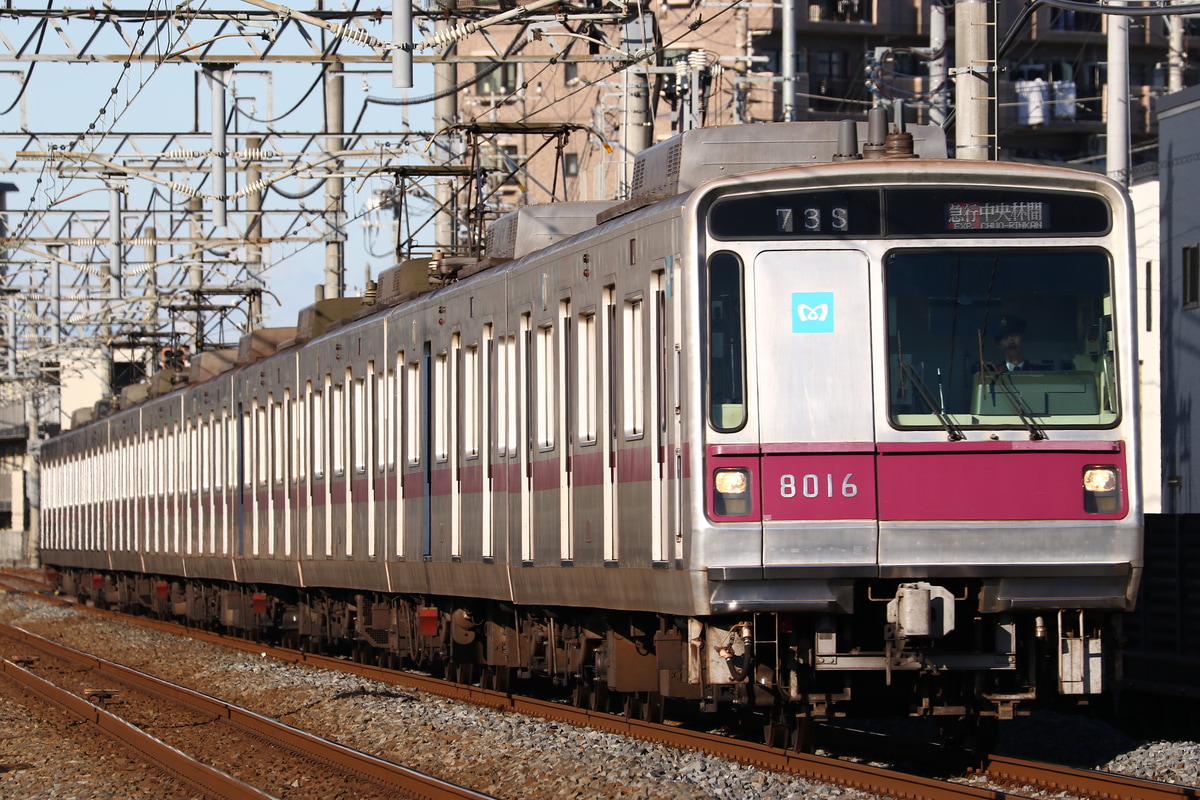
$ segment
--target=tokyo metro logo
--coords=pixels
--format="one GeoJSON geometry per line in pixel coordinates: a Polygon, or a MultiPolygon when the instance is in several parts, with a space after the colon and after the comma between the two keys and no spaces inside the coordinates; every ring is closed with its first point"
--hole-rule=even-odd
{"type": "Polygon", "coordinates": [[[791,297],[793,333],[831,333],[835,331],[834,296],[833,292],[809,292],[807,293],[793,293],[791,297]]]}

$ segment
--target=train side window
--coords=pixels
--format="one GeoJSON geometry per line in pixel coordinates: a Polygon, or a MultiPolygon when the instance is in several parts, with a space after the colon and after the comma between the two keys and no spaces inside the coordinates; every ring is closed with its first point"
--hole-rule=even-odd
{"type": "Polygon", "coordinates": [[[421,370],[419,361],[409,362],[406,383],[406,413],[405,417],[406,425],[405,435],[406,445],[406,459],[408,466],[418,466],[420,462],[420,448],[421,444],[420,429],[420,416],[422,411],[420,401],[421,370]]]}
{"type": "Polygon", "coordinates": [[[311,425],[309,433],[311,443],[312,465],[313,478],[322,479],[325,473],[325,455],[324,451],[326,420],[324,408],[324,391],[314,391],[312,395],[312,402],[311,425]]]}
{"type": "Polygon", "coordinates": [[[330,443],[331,469],[334,477],[343,475],[345,470],[346,421],[346,396],[344,383],[340,383],[332,387],[331,407],[332,417],[330,424],[330,443]]]}
{"type": "Polygon", "coordinates": [[[273,470],[273,477],[275,485],[280,485],[284,482],[285,456],[287,445],[287,439],[284,434],[283,403],[275,402],[273,406],[271,438],[274,443],[273,470]]]}
{"type": "Polygon", "coordinates": [[[624,325],[622,358],[623,420],[626,439],[640,438],[644,433],[644,403],[646,379],[645,364],[645,319],[643,298],[639,297],[626,299],[623,317],[624,325]]]}
{"type": "Polygon", "coordinates": [[[270,437],[268,426],[267,407],[258,405],[256,400],[255,405],[255,423],[254,438],[258,444],[256,469],[257,481],[259,485],[267,484],[268,476],[270,437]]]}
{"type": "Polygon", "coordinates": [[[288,475],[289,481],[294,483],[300,473],[300,459],[301,441],[297,434],[300,416],[300,403],[298,397],[292,396],[290,389],[285,391],[285,402],[287,406],[287,434],[286,439],[289,449],[289,466],[288,475]]]}
{"type": "MultiPolygon", "coordinates": [[[[252,488],[253,484],[251,440],[252,441],[252,412],[248,410],[242,413],[242,426],[240,432],[239,448],[242,467],[240,477],[244,488],[252,488]]],[[[173,453],[174,447],[169,439],[169,448],[173,453]]]]}
{"type": "Polygon", "coordinates": [[[436,355],[434,367],[434,394],[431,412],[434,419],[434,458],[439,464],[448,461],[449,449],[449,415],[452,402],[449,392],[450,387],[448,354],[444,350],[436,355]]]}
{"type": "Polygon", "coordinates": [[[388,465],[388,451],[389,429],[391,413],[387,400],[388,396],[387,391],[389,383],[389,376],[381,370],[377,372],[372,362],[370,376],[372,387],[370,393],[374,402],[372,427],[374,431],[375,452],[377,465],[377,472],[384,473],[388,465]]]}
{"type": "Polygon", "coordinates": [[[718,431],[731,432],[739,430],[747,423],[747,412],[745,394],[742,264],[734,253],[722,252],[714,255],[708,265],[708,393],[711,426],[718,431]]]}
{"type": "Polygon", "coordinates": [[[296,476],[298,481],[304,483],[309,473],[310,421],[310,411],[312,399],[312,381],[306,381],[304,389],[304,396],[296,398],[298,403],[297,416],[298,443],[297,454],[297,467],[296,476]]]}
{"type": "MultiPolygon", "coordinates": [[[[354,471],[358,473],[365,473],[368,459],[367,444],[367,420],[370,415],[366,380],[365,376],[356,380],[353,387],[352,409],[350,422],[354,434],[352,451],[354,471]]],[[[373,366],[368,368],[373,372],[373,366]]]]}
{"type": "Polygon", "coordinates": [[[502,335],[497,340],[495,363],[494,391],[495,395],[495,438],[498,457],[507,457],[509,450],[509,437],[508,418],[510,414],[510,407],[508,394],[509,380],[509,338],[502,335]]]}
{"type": "Polygon", "coordinates": [[[555,442],[554,433],[555,401],[554,395],[555,385],[555,363],[554,328],[551,323],[538,327],[536,335],[536,347],[534,376],[536,439],[538,450],[545,451],[553,449],[555,442]]]}
{"type": "Polygon", "coordinates": [[[578,406],[578,440],[580,445],[595,445],[598,439],[598,375],[599,363],[597,349],[597,314],[593,311],[580,315],[578,327],[578,357],[576,362],[578,370],[577,390],[578,406]]]}
{"type": "Polygon", "coordinates": [[[463,454],[468,459],[478,458],[480,450],[479,444],[480,414],[479,391],[479,345],[473,344],[465,347],[461,391],[463,414],[463,454]]]}
{"type": "Polygon", "coordinates": [[[402,352],[396,356],[396,367],[388,370],[386,395],[389,406],[387,422],[387,441],[386,452],[387,466],[390,472],[395,469],[398,446],[398,438],[399,432],[398,421],[401,417],[402,400],[400,396],[400,384],[399,377],[403,375],[404,357],[402,352]]]}
{"type": "Polygon", "coordinates": [[[208,492],[211,484],[212,448],[211,439],[211,423],[207,419],[202,421],[201,428],[201,445],[200,460],[202,467],[200,486],[201,490],[208,492]]]}

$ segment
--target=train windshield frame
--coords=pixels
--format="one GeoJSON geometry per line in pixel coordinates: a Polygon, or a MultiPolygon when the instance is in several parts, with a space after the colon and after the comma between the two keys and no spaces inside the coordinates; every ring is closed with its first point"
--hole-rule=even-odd
{"type": "Polygon", "coordinates": [[[1099,247],[992,248],[973,245],[968,247],[896,248],[883,257],[887,334],[887,401],[889,422],[899,429],[986,429],[1111,428],[1119,423],[1121,414],[1112,303],[1112,263],[1109,254],[1099,247]]]}

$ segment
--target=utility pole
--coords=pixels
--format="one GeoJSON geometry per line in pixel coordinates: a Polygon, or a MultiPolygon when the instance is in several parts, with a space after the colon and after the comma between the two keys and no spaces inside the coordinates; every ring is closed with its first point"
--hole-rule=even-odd
{"type": "MultiPolygon", "coordinates": [[[[1129,72],[1128,59],[1129,37],[1129,17],[1117,13],[1105,16],[1107,27],[1107,54],[1108,62],[1106,88],[1106,170],[1107,176],[1127,187],[1129,183],[1129,72]]],[[[1124,6],[1123,0],[1113,0],[1114,6],[1124,6]]]]}
{"type": "MultiPolygon", "coordinates": [[[[648,65],[639,64],[623,71],[624,95],[622,108],[623,118],[620,130],[622,152],[624,196],[629,196],[633,178],[634,156],[650,146],[652,137],[648,65]]],[[[651,14],[643,14],[622,25],[622,49],[627,53],[638,55],[653,50],[655,20],[651,14]]]]}
{"type": "Polygon", "coordinates": [[[789,122],[796,120],[796,45],[797,37],[795,0],[782,0],[781,14],[782,32],[782,39],[780,56],[782,73],[782,121],[789,122]]]}
{"type": "Polygon", "coordinates": [[[226,91],[229,85],[233,70],[231,66],[222,64],[206,64],[203,68],[211,93],[212,139],[212,222],[215,227],[223,227],[227,224],[226,203],[228,193],[226,179],[226,161],[228,153],[226,139],[226,91]]]}
{"type": "Polygon", "coordinates": [[[1165,18],[1169,29],[1168,62],[1168,93],[1175,93],[1184,89],[1184,75],[1186,64],[1186,60],[1184,48],[1184,37],[1185,19],[1180,16],[1172,16],[1165,18]]]}
{"type": "MultiPolygon", "coordinates": [[[[328,165],[329,176],[325,180],[325,213],[326,233],[324,285],[324,295],[326,299],[343,297],[345,293],[345,274],[344,251],[345,235],[344,190],[345,182],[341,174],[341,160],[333,159],[328,165]]],[[[328,153],[340,153],[344,147],[342,135],[344,131],[344,83],[341,65],[337,63],[330,63],[325,71],[325,103],[327,136],[325,145],[328,153]]]]}
{"type": "MultiPolygon", "coordinates": [[[[262,146],[262,137],[247,137],[245,145],[249,155],[245,179],[245,184],[248,191],[246,198],[246,208],[248,216],[245,236],[246,240],[246,256],[247,278],[256,286],[252,287],[262,289],[262,247],[260,243],[262,232],[262,190],[255,188],[261,179],[261,174],[256,157],[262,146]]],[[[255,330],[263,326],[263,309],[261,291],[250,295],[248,300],[247,323],[249,330],[255,330]]]]}
{"type": "Polygon", "coordinates": [[[989,50],[988,0],[955,0],[955,91],[956,95],[955,158],[967,160],[988,160],[991,152],[989,114],[991,96],[989,90],[993,78],[992,71],[993,62],[989,50]]]}
{"type": "MultiPolygon", "coordinates": [[[[454,89],[457,83],[457,66],[453,60],[448,59],[434,64],[434,128],[437,133],[434,148],[443,164],[452,165],[459,161],[456,143],[456,135],[444,131],[458,122],[457,93],[454,89]]],[[[457,240],[456,226],[454,221],[455,199],[451,180],[447,178],[438,178],[435,185],[435,245],[445,253],[453,253],[457,240]]],[[[439,19],[434,28],[437,34],[445,34],[452,28],[448,20],[439,19]]],[[[450,44],[443,55],[450,56],[456,54],[456,45],[450,44]]]]}
{"type": "Polygon", "coordinates": [[[929,119],[932,124],[944,126],[947,119],[948,93],[945,51],[946,43],[946,6],[938,0],[934,0],[930,7],[930,50],[932,56],[928,65],[931,94],[929,119]]]}

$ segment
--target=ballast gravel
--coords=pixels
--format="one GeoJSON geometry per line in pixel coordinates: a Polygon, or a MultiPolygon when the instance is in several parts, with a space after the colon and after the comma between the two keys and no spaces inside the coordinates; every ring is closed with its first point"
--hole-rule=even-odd
{"type": "MultiPolygon", "coordinates": [[[[246,654],[19,596],[0,594],[0,620],[46,637],[179,683],[352,747],[507,800],[631,798],[810,799],[867,800],[875,795],[778,774],[697,753],[676,750],[623,736],[468,705],[413,690],[246,654]]],[[[78,753],[80,730],[50,713],[46,719],[30,719],[30,708],[0,699],[0,764],[26,764],[0,774],[0,798],[103,800],[136,797],[181,798],[190,794],[139,766],[119,765],[111,753],[78,753]]],[[[1036,715],[1016,721],[1001,734],[1001,749],[1039,757],[1195,787],[1200,785],[1200,744],[1190,742],[1136,743],[1104,723],[1063,715],[1036,715]]]]}

